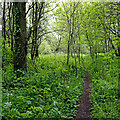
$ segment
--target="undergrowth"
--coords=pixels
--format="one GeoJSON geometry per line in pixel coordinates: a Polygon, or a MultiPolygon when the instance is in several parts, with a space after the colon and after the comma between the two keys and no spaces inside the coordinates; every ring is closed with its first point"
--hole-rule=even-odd
{"type": "Polygon", "coordinates": [[[76,110],[78,101],[80,101],[80,98],[82,94],[83,85],[84,77],[84,71],[82,66],[80,64],[78,67],[78,76],[75,75],[75,70],[74,59],[72,58],[70,59],[69,70],[66,64],[66,56],[64,55],[45,55],[35,59],[33,61],[29,58],[28,57],[27,68],[27,72],[24,77],[16,78],[16,77],[13,71],[13,66],[12,62],[8,64],[4,67],[3,72],[3,78],[2,82],[3,84],[2,89],[3,95],[2,99],[3,103],[2,108],[2,114],[3,118],[8,119],[24,119],[24,118],[28,119],[33,119],[37,118],[41,119],[46,118],[74,118],[72,117],[76,115],[76,110]]]}
{"type": "Polygon", "coordinates": [[[91,75],[92,81],[91,88],[91,92],[90,96],[92,104],[92,109],[91,107],[92,113],[92,118],[103,119],[109,118],[110,119],[119,119],[120,117],[118,111],[119,107],[118,92],[118,77],[119,73],[118,64],[118,58],[114,56],[113,58],[109,53],[107,53],[103,55],[98,55],[97,58],[95,58],[91,59],[90,57],[86,57],[85,59],[85,63],[89,72],[91,75]]]}

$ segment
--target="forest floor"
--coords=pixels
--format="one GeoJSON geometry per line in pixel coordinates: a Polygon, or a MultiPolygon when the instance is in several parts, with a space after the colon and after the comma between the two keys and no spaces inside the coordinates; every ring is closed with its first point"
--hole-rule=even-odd
{"type": "Polygon", "coordinates": [[[89,73],[86,69],[84,62],[82,62],[83,66],[85,69],[85,76],[86,78],[84,82],[83,90],[83,94],[81,98],[81,103],[80,101],[78,109],[77,114],[74,119],[75,120],[81,120],[87,118],[85,119],[89,120],[91,116],[91,112],[90,111],[91,105],[89,95],[90,91],[89,90],[91,82],[91,78],[89,73]]]}

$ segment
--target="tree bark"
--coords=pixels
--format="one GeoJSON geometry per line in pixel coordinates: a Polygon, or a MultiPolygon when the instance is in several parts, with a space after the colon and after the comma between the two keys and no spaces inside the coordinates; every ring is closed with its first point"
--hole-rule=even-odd
{"type": "Polygon", "coordinates": [[[14,31],[14,4],[13,2],[12,11],[12,16],[13,14],[12,19],[12,24],[13,22],[11,33],[11,51],[13,51],[13,43],[14,31]]]}
{"type": "Polygon", "coordinates": [[[34,1],[33,4],[33,13],[32,20],[33,30],[32,43],[31,54],[31,58],[33,61],[34,55],[34,38],[35,34],[33,33],[35,33],[34,28],[34,1]]]}
{"type": "Polygon", "coordinates": [[[6,27],[5,14],[5,5],[6,7],[5,3],[7,2],[4,2],[3,5],[3,22],[2,35],[4,39],[3,42],[4,47],[3,45],[4,49],[5,47],[6,35],[6,27]]]}
{"type": "Polygon", "coordinates": [[[38,23],[37,18],[38,9],[37,2],[36,2],[35,6],[36,5],[35,18],[35,57],[38,57],[38,51],[37,38],[37,27],[38,23]]]}
{"type": "Polygon", "coordinates": [[[14,52],[14,70],[16,74],[17,77],[23,76],[24,74],[25,71],[26,73],[27,69],[26,58],[27,52],[27,48],[26,44],[27,46],[26,33],[26,17],[25,13],[26,9],[26,3],[24,2],[15,2],[14,4],[15,6],[14,5],[15,12],[14,10],[15,24],[15,34],[14,39],[15,37],[14,52]]]}

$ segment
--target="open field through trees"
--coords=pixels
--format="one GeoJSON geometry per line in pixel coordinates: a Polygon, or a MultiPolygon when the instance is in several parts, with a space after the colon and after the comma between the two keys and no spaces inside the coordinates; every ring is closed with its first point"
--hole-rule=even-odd
{"type": "Polygon", "coordinates": [[[85,118],[89,119],[94,118],[101,119],[119,119],[120,117],[118,113],[119,109],[119,102],[120,92],[119,88],[120,72],[120,2],[58,2],[54,3],[50,2],[34,2],[4,2],[0,4],[0,12],[2,25],[0,31],[2,43],[0,45],[2,48],[2,65],[1,63],[2,71],[2,112],[1,117],[6,120],[17,119],[69,119],[80,119],[85,118]]]}

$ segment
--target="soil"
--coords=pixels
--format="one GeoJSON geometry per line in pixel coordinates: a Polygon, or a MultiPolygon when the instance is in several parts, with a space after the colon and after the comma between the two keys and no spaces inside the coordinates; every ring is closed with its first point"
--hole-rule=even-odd
{"type": "Polygon", "coordinates": [[[79,105],[76,117],[75,116],[74,120],[85,120],[83,119],[88,120],[91,118],[91,114],[90,110],[91,106],[89,95],[90,91],[89,90],[91,82],[91,78],[89,72],[86,70],[84,62],[82,62],[83,66],[85,69],[85,76],[86,78],[84,82],[83,91],[83,95],[81,97],[81,101],[79,105]]]}

